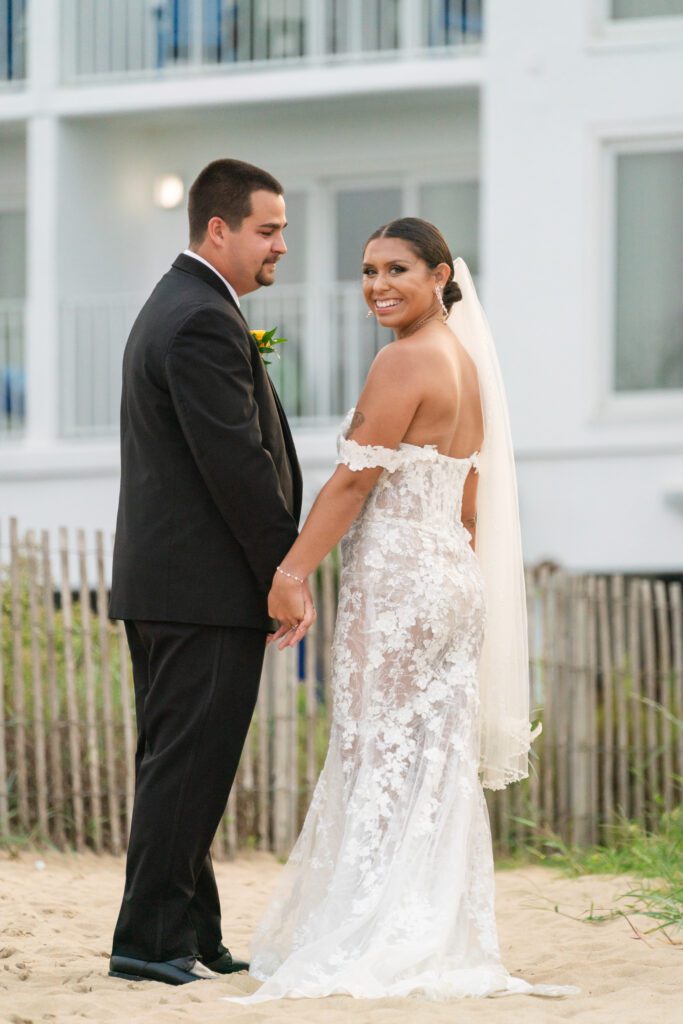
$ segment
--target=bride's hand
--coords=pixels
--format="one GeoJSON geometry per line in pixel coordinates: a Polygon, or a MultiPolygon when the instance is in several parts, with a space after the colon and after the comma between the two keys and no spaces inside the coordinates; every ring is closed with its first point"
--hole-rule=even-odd
{"type": "Polygon", "coordinates": [[[268,598],[268,607],[269,615],[280,623],[276,632],[267,636],[267,643],[271,643],[283,638],[283,642],[278,645],[280,650],[289,646],[293,646],[301,640],[316,619],[311,592],[307,581],[302,583],[276,572],[268,598]]]}

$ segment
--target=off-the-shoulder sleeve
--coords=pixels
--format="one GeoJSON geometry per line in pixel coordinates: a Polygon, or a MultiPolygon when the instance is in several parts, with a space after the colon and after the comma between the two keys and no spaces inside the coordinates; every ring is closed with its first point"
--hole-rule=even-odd
{"type": "Polygon", "coordinates": [[[398,450],[386,448],[381,446],[361,445],[354,440],[341,437],[338,444],[338,451],[337,464],[343,464],[353,471],[360,471],[365,469],[380,468],[392,472],[399,468],[403,453],[398,450]]]}

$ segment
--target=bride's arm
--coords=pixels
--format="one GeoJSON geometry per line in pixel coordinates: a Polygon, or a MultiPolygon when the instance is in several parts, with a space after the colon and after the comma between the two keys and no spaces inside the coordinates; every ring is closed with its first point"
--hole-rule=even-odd
{"type": "MultiPolygon", "coordinates": [[[[374,360],[346,437],[361,445],[379,446],[386,449],[396,449],[406,434],[422,399],[420,368],[415,353],[407,347],[394,344],[382,349],[374,360]]],[[[353,470],[342,464],[337,467],[316,498],[299,536],[281,564],[281,568],[295,576],[306,578],[335,546],[357,517],[382,471],[383,466],[353,470]]],[[[276,619],[283,617],[277,614],[288,601],[294,581],[277,572],[269,597],[269,613],[276,619]]],[[[301,638],[295,632],[286,644],[295,643],[301,638]]]]}

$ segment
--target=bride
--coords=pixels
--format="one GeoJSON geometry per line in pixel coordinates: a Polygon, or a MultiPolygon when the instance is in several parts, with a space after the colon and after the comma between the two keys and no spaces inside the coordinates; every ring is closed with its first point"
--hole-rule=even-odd
{"type": "Polygon", "coordinates": [[[490,827],[482,786],[497,789],[526,776],[530,741],[524,583],[515,477],[505,399],[490,334],[466,266],[460,258],[453,264],[444,238],[432,224],[405,217],[381,228],[370,237],[363,255],[363,292],[371,315],[394,332],[394,341],[377,354],[357,405],[343,424],[336,471],[320,492],[300,535],[276,573],[269,599],[270,614],[285,621],[274,637],[282,647],[295,644],[303,633],[286,618],[295,591],[341,538],[343,566],[332,661],[333,714],[329,750],[303,828],[253,942],[250,974],[265,983],[253,995],[235,1000],[250,1003],[281,997],[323,997],[334,993],[369,998],[418,994],[434,999],[514,993],[565,995],[573,989],[531,985],[508,974],[501,962],[494,913],[494,882],[490,827]]]}

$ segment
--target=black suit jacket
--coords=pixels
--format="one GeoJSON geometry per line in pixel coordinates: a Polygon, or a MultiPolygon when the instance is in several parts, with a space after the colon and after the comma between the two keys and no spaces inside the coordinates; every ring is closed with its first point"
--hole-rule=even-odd
{"type": "Polygon", "coordinates": [[[157,285],[134,323],[124,352],[121,412],[121,484],[114,555],[110,613],[113,618],[270,628],[266,599],[274,570],[296,538],[302,491],[301,474],[288,424],[257,347],[238,308],[224,284],[211,269],[183,253],[157,285]]]}

